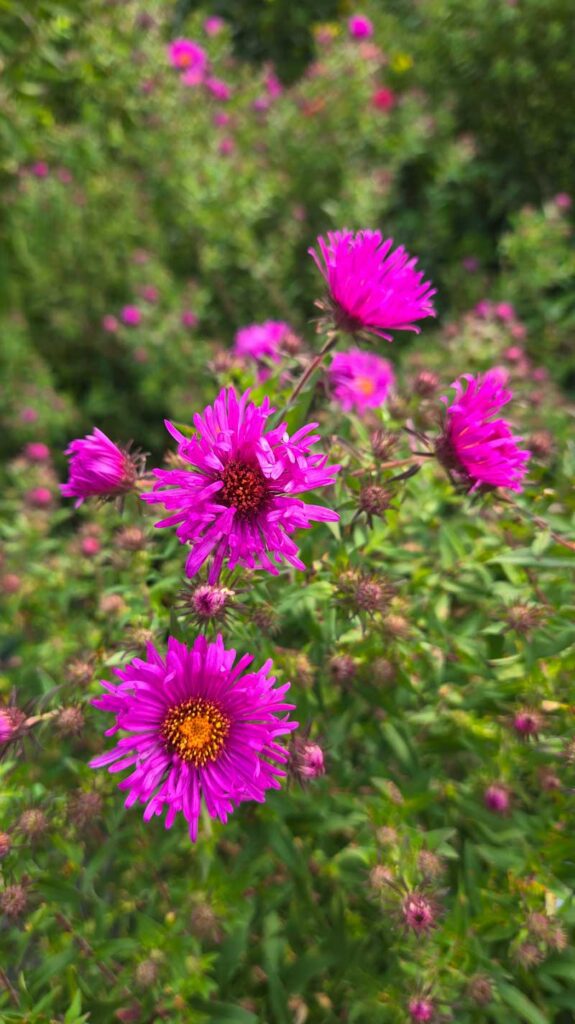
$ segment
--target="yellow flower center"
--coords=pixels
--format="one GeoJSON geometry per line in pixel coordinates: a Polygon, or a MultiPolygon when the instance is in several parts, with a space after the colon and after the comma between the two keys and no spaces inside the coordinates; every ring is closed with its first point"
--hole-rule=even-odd
{"type": "Polygon", "coordinates": [[[198,768],[216,760],[222,749],[230,729],[230,720],[221,710],[217,704],[197,696],[169,709],[160,730],[171,751],[178,754],[182,760],[198,768]]]}

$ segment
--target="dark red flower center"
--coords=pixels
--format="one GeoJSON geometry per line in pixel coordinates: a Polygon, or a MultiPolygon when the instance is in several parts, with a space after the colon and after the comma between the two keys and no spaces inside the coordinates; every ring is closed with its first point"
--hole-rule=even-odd
{"type": "Polygon", "coordinates": [[[239,516],[243,518],[250,518],[256,516],[264,506],[268,495],[268,484],[259,466],[234,459],[229,462],[222,473],[223,487],[218,496],[224,505],[235,508],[239,516]]]}
{"type": "Polygon", "coordinates": [[[230,730],[230,719],[222,711],[217,704],[202,697],[195,697],[170,708],[163,721],[160,732],[172,752],[177,753],[184,761],[192,764],[196,767],[201,767],[216,760],[220,753],[230,730]]]}

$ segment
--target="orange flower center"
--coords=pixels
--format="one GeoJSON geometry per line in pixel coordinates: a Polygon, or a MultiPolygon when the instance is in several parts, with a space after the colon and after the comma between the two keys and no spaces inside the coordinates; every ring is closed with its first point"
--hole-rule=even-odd
{"type": "Polygon", "coordinates": [[[375,383],[373,379],[365,376],[359,376],[356,381],[356,387],[362,394],[368,397],[374,394],[375,388],[375,383]]]}
{"type": "Polygon", "coordinates": [[[253,517],[260,511],[265,503],[268,491],[267,481],[258,465],[252,465],[236,459],[230,461],[225,468],[222,477],[224,486],[219,494],[222,503],[230,507],[236,508],[238,515],[244,518],[253,517]]]}
{"type": "Polygon", "coordinates": [[[169,709],[161,728],[161,734],[173,752],[178,754],[182,760],[199,768],[216,760],[222,749],[230,729],[230,720],[214,702],[197,696],[169,709]]]}

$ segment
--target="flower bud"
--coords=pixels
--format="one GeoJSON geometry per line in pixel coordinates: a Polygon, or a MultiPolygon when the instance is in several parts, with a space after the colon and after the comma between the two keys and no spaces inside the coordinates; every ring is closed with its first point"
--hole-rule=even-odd
{"type": "Polygon", "coordinates": [[[56,727],[62,736],[71,736],[80,734],[83,729],[85,720],[84,715],[80,707],[76,706],[71,706],[60,709],[56,721],[56,727]]]}
{"type": "Polygon", "coordinates": [[[6,887],[0,894],[0,910],[9,918],[15,919],[21,916],[24,912],[28,902],[26,888],[20,884],[14,884],[6,887]]]}
{"type": "Polygon", "coordinates": [[[439,385],[440,381],[438,375],[432,371],[423,369],[417,375],[414,381],[413,386],[415,393],[422,398],[428,398],[434,395],[439,385]]]}
{"type": "Polygon", "coordinates": [[[87,791],[79,790],[69,799],[67,811],[70,822],[79,830],[83,829],[86,825],[90,824],[102,814],[103,802],[101,795],[95,790],[87,791]]]}
{"type": "Polygon", "coordinates": [[[128,551],[138,551],[145,547],[146,541],[146,536],[144,531],[138,526],[127,526],[117,532],[116,538],[116,542],[119,548],[128,551]]]}
{"type": "Polygon", "coordinates": [[[373,455],[377,461],[387,461],[394,450],[397,444],[398,439],[397,435],[385,430],[378,430],[371,436],[371,447],[373,455]]]}
{"type": "Polygon", "coordinates": [[[25,810],[21,815],[18,822],[18,828],[29,841],[33,843],[39,840],[46,831],[48,827],[48,820],[44,812],[40,809],[36,808],[25,810]]]}
{"type": "Polygon", "coordinates": [[[493,986],[491,980],[486,976],[478,974],[471,978],[468,985],[467,992],[468,997],[479,1006],[484,1006],[489,1004],[493,998],[493,986]]]}
{"type": "Polygon", "coordinates": [[[357,665],[355,659],[351,656],[344,653],[339,655],[335,655],[330,659],[329,666],[332,675],[336,682],[341,683],[346,683],[355,677],[357,670],[357,665]]]}
{"type": "Polygon", "coordinates": [[[361,511],[366,513],[368,517],[375,516],[382,518],[390,506],[393,495],[390,491],[379,485],[375,484],[371,484],[362,488],[359,497],[359,507],[361,511]]]}
{"type": "Polygon", "coordinates": [[[323,751],[319,745],[314,742],[296,739],[291,759],[291,766],[296,775],[303,781],[307,781],[321,776],[325,774],[325,764],[323,751]]]}
{"type": "Polygon", "coordinates": [[[136,984],[142,988],[149,988],[153,986],[157,980],[159,971],[157,962],[152,959],[147,959],[137,964],[135,975],[136,984]]]}
{"type": "Polygon", "coordinates": [[[494,813],[504,815],[509,811],[510,805],[510,794],[508,789],[504,784],[494,783],[487,788],[484,794],[484,801],[486,808],[494,813]]]}
{"type": "Polygon", "coordinates": [[[421,850],[418,856],[418,868],[426,880],[431,881],[439,878],[445,873],[445,864],[437,855],[430,851],[426,850],[421,850]]]}
{"type": "Polygon", "coordinates": [[[5,832],[0,832],[0,860],[7,856],[12,846],[12,840],[9,834],[5,832]]]}

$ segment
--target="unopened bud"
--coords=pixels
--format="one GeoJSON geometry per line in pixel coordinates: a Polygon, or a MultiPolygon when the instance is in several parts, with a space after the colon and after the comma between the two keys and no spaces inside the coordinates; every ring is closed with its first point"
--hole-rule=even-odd
{"type": "Polygon", "coordinates": [[[371,484],[362,488],[359,497],[359,508],[369,516],[376,516],[382,518],[390,506],[393,496],[391,492],[380,485],[375,484],[371,484]]]}
{"type": "Polygon", "coordinates": [[[46,831],[48,827],[48,820],[44,812],[40,809],[36,808],[26,810],[22,813],[17,824],[19,829],[29,841],[34,842],[38,840],[46,831]]]}
{"type": "Polygon", "coordinates": [[[14,884],[6,887],[0,894],[0,910],[8,917],[14,919],[20,917],[24,912],[28,902],[26,888],[20,884],[14,884]]]}

